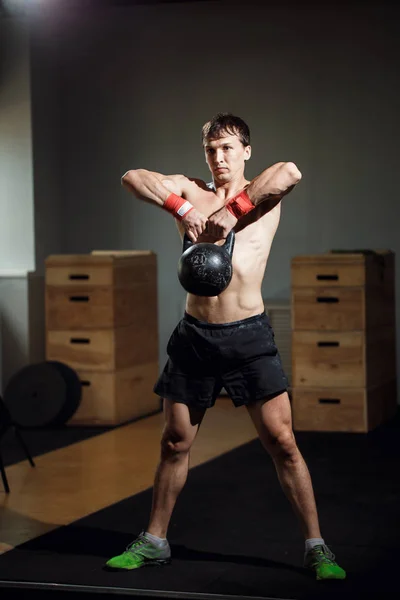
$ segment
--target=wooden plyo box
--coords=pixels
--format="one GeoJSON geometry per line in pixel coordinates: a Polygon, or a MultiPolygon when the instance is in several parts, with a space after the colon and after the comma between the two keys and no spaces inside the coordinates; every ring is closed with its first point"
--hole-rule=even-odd
{"type": "Polygon", "coordinates": [[[160,408],[160,399],[153,394],[153,387],[158,375],[158,339],[157,264],[156,255],[150,251],[100,252],[82,255],[59,255],[49,256],[46,261],[46,359],[64,362],[76,371],[82,383],[82,398],[80,406],[68,423],[72,425],[109,425],[118,424],[154,412],[160,408]]]}
{"type": "Polygon", "coordinates": [[[296,388],[292,398],[293,424],[296,431],[318,431],[366,433],[394,416],[397,409],[397,384],[396,379],[375,387],[365,388],[296,388]]]}
{"type": "Polygon", "coordinates": [[[158,361],[158,346],[156,342],[158,337],[157,321],[153,319],[145,319],[135,324],[124,327],[106,329],[52,330],[47,330],[47,352],[51,359],[63,362],[75,369],[79,369],[99,371],[109,371],[127,368],[133,365],[158,361]]]}
{"type": "Polygon", "coordinates": [[[153,319],[157,303],[157,265],[155,253],[147,252],[138,252],[136,256],[84,255],[54,255],[46,259],[45,289],[46,293],[46,325],[49,330],[89,329],[100,329],[126,326],[153,319]]]}
{"type": "Polygon", "coordinates": [[[381,288],[355,288],[305,287],[292,289],[292,326],[294,330],[343,331],[364,330],[389,324],[393,324],[393,316],[391,307],[381,288]]]}
{"type": "Polygon", "coordinates": [[[382,250],[373,252],[337,253],[293,257],[292,264],[292,402],[294,427],[301,430],[342,431],[368,431],[393,416],[393,409],[397,407],[394,254],[390,251],[382,250]]]}
{"type": "Polygon", "coordinates": [[[359,252],[355,253],[329,252],[321,254],[293,256],[291,268],[292,288],[315,287],[330,287],[339,288],[358,287],[363,288],[379,286],[383,285],[388,291],[393,290],[395,263],[395,254],[389,250],[376,250],[365,253],[359,252]]]}
{"type": "Polygon", "coordinates": [[[77,372],[82,384],[82,402],[69,422],[70,425],[114,425],[126,422],[135,418],[147,415],[160,409],[160,398],[152,393],[152,388],[158,375],[158,362],[153,362],[119,370],[102,372],[79,370],[77,372]]]}
{"type": "Polygon", "coordinates": [[[395,330],[391,325],[364,331],[292,331],[292,350],[294,358],[293,363],[292,379],[294,387],[308,387],[312,385],[323,388],[332,387],[343,387],[347,388],[374,387],[384,381],[396,379],[396,365],[395,330]]]}

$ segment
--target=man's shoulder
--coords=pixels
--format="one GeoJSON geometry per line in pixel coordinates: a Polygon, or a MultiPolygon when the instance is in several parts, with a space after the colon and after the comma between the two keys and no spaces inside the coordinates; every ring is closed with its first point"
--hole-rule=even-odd
{"type": "Polygon", "coordinates": [[[193,177],[186,177],[187,181],[205,190],[208,190],[208,184],[203,180],[199,178],[193,177]]]}
{"type": "Polygon", "coordinates": [[[212,190],[207,183],[203,180],[199,178],[187,176],[182,174],[179,179],[179,185],[181,186],[183,193],[188,194],[196,194],[200,191],[206,191],[208,192],[212,190]]]}
{"type": "Polygon", "coordinates": [[[184,174],[174,174],[165,176],[165,179],[168,179],[180,184],[181,185],[196,185],[201,188],[205,190],[212,189],[208,187],[211,184],[208,184],[203,180],[199,178],[193,177],[188,176],[184,174]]]}

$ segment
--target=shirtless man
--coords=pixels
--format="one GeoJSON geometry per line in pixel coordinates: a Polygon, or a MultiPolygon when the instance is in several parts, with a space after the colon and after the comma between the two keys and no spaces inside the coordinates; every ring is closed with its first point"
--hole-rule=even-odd
{"type": "Polygon", "coordinates": [[[167,347],[168,361],[153,390],[164,399],[165,425],[161,443],[161,456],[155,477],[151,515],[147,528],[128,547],[122,554],[110,559],[106,564],[111,569],[134,569],[149,564],[165,564],[170,562],[171,552],[166,536],[174,505],[187,479],[190,449],[206,411],[213,405],[223,386],[236,406],[245,405],[263,445],[273,460],[281,486],[292,506],[305,539],[304,566],[315,571],[317,579],[344,579],[346,575],[321,536],[314,494],[308,469],[296,443],[292,428],[291,410],[286,379],[262,299],[261,286],[272,242],[280,220],[281,200],[302,179],[299,170],[293,162],[279,162],[269,167],[250,182],[244,176],[245,163],[251,156],[250,135],[248,127],[242,119],[226,113],[217,115],[202,127],[203,143],[207,163],[213,178],[212,185],[180,175],[167,176],[141,169],[129,171],[122,178],[123,186],[140,199],[156,205],[170,212],[176,221],[181,237],[186,233],[193,242],[210,242],[222,244],[232,228],[235,232],[232,279],[226,290],[216,297],[187,296],[185,315],[173,332],[167,347]]]}

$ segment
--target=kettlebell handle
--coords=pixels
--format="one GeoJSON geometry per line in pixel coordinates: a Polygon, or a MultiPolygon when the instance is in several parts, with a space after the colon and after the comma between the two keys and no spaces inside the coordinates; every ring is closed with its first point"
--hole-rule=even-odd
{"type": "MultiPolygon", "coordinates": [[[[232,229],[228,234],[224,244],[220,247],[225,249],[231,258],[232,258],[235,239],[235,233],[233,229],[232,229]]],[[[190,248],[193,244],[193,243],[187,235],[185,232],[183,242],[183,249],[182,253],[183,253],[190,248]]]]}

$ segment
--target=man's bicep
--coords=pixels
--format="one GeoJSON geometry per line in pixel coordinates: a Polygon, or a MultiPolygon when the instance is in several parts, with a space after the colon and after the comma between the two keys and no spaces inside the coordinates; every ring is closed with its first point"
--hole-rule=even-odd
{"type": "Polygon", "coordinates": [[[160,175],[160,181],[170,192],[175,194],[179,196],[183,196],[184,192],[185,184],[185,180],[187,179],[184,175],[177,174],[173,175],[160,175]]]}

